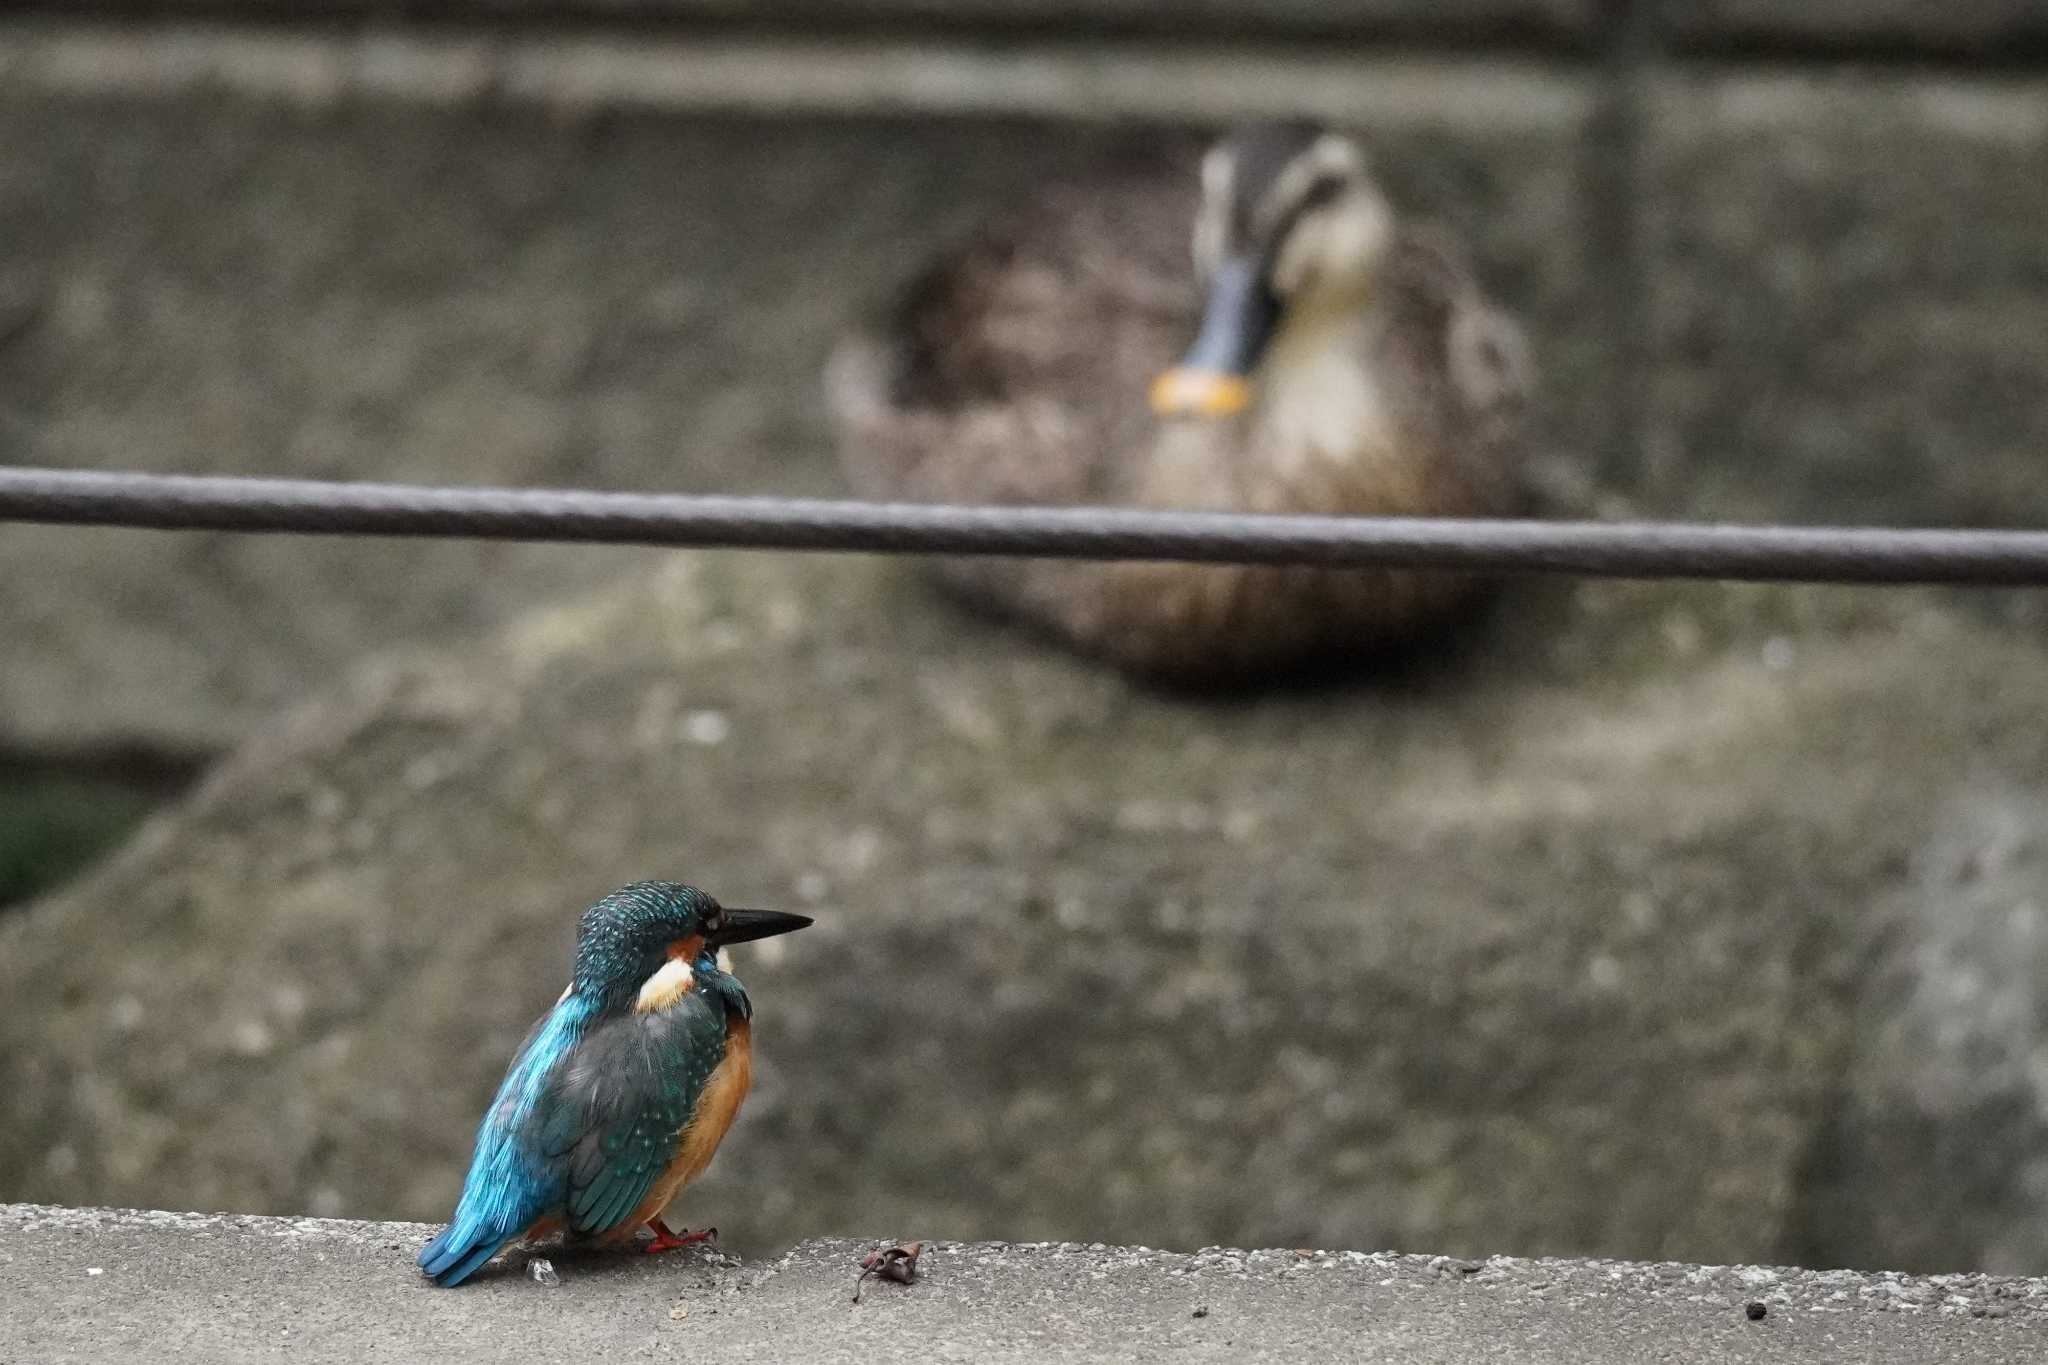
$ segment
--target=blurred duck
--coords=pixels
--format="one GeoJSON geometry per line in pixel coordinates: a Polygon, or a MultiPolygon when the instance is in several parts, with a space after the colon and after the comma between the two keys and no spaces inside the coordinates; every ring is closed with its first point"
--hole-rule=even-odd
{"type": "MultiPolygon", "coordinates": [[[[1489,302],[1456,245],[1399,222],[1355,140],[1310,125],[1237,130],[1193,165],[1125,164],[1095,183],[1054,187],[926,272],[906,293],[885,330],[841,344],[826,379],[847,475],[861,496],[921,501],[1080,504],[1335,515],[1504,516],[1524,511],[1523,422],[1532,376],[1525,341],[1514,322],[1489,302]]],[[[1144,676],[1195,685],[1248,681],[1334,655],[1372,653],[1449,618],[1476,599],[1481,580],[1436,572],[978,559],[940,561],[941,578],[976,602],[1043,626],[1079,648],[1144,676]]]]}

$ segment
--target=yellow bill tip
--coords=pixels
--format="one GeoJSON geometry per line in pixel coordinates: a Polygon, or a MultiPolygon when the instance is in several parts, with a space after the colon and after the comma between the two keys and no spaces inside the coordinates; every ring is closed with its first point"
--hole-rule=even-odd
{"type": "Polygon", "coordinates": [[[1251,401],[1251,385],[1245,377],[1214,371],[1176,367],[1163,372],[1150,387],[1150,403],[1156,414],[1163,417],[1186,416],[1217,418],[1231,416],[1244,410],[1251,401]]]}

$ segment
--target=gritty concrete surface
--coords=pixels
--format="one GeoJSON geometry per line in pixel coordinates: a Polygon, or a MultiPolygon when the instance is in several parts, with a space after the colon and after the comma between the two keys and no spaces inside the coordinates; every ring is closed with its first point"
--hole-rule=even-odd
{"type": "Polygon", "coordinates": [[[0,1325],[0,1360],[8,1364],[137,1358],[263,1361],[658,1359],[813,1361],[1330,1360],[1596,1365],[1843,1362],[2036,1362],[2048,1348],[2048,1282],[1972,1275],[1930,1277],[1737,1267],[1292,1250],[1175,1252],[1070,1243],[928,1243],[916,1284],[873,1283],[853,1302],[859,1254],[877,1244],[817,1239],[764,1263],[696,1249],[664,1257],[551,1252],[559,1285],[529,1279],[519,1253],[460,1290],[431,1289],[415,1272],[411,1254],[433,1229],[417,1224],[69,1209],[0,1205],[0,1263],[10,1294],[0,1325]]]}
{"type": "Polygon", "coordinates": [[[2048,416],[2036,398],[2048,383],[2048,296],[2040,224],[2048,209],[2048,86],[2037,80],[1962,82],[1862,75],[1708,75],[1672,73],[1648,85],[1639,230],[1652,266],[1645,300],[1656,355],[1644,499],[1675,516],[1886,524],[2041,525],[2048,516],[2048,484],[2039,477],[2048,416]]]}

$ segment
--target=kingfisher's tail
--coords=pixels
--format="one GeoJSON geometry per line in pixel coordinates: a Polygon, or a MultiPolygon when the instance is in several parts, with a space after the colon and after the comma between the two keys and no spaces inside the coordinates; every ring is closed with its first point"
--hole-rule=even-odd
{"type": "Polygon", "coordinates": [[[530,1183],[504,1175],[496,1162],[483,1162],[473,1169],[447,1227],[418,1253],[418,1262],[423,1271],[441,1285],[448,1288],[463,1282],[511,1242],[523,1236],[535,1222],[546,1201],[530,1183]]]}
{"type": "Polygon", "coordinates": [[[423,1271],[439,1285],[448,1288],[462,1283],[519,1235],[520,1230],[503,1231],[462,1219],[459,1214],[454,1221],[422,1249],[418,1256],[418,1262],[423,1271]]]}

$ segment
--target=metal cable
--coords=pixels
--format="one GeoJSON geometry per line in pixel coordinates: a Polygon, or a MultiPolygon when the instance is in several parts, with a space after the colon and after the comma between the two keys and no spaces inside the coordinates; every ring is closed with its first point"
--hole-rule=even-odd
{"type": "Polygon", "coordinates": [[[1330,567],[1392,566],[1640,578],[1697,578],[1855,583],[1957,583],[2017,586],[2048,586],[2048,532],[1715,525],[1674,523],[1283,516],[1080,507],[973,506],[431,486],[0,468],[0,520],[259,533],[459,537],[676,546],[1315,565],[1330,567]]]}

